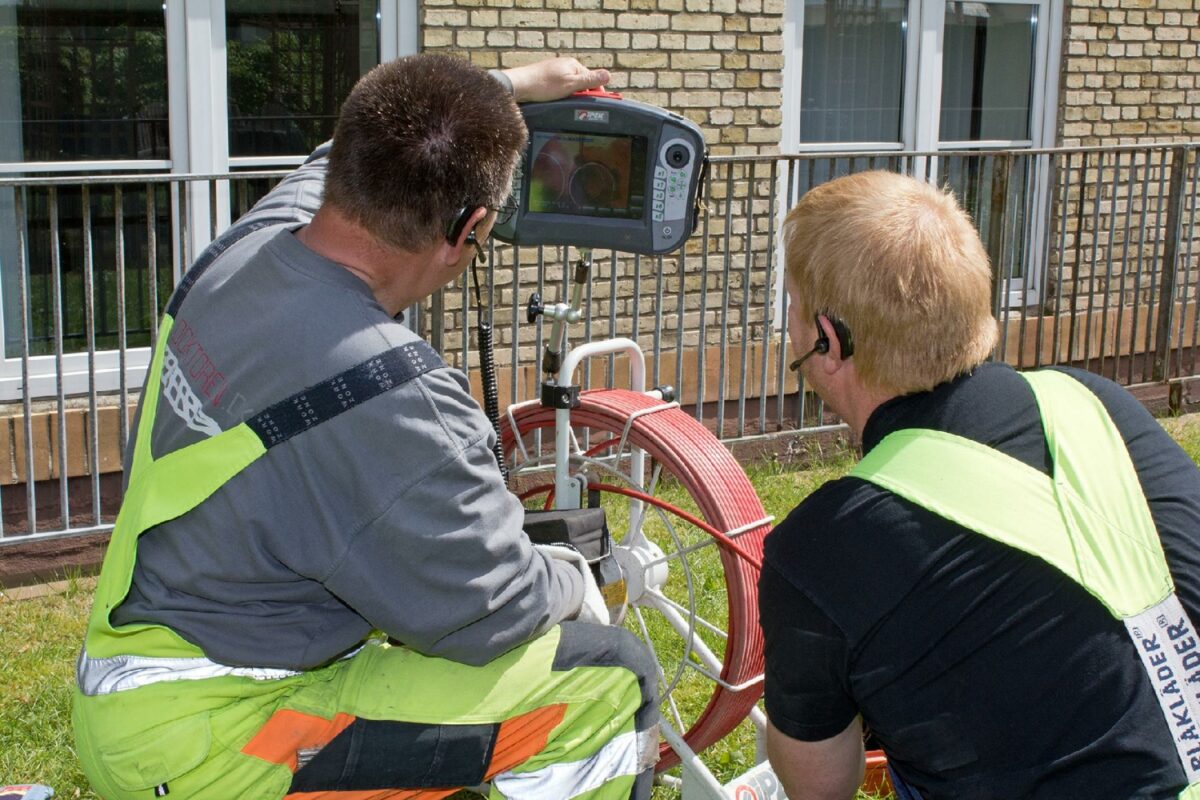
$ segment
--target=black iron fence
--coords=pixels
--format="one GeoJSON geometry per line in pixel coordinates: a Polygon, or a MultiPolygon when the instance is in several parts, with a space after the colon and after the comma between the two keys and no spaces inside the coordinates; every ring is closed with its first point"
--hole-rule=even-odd
{"type": "MultiPolygon", "coordinates": [[[[1200,182],[1196,143],[1165,145],[1006,151],[904,152],[713,158],[707,175],[698,230],[679,253],[653,258],[598,251],[585,295],[588,312],[572,333],[575,342],[622,336],[638,341],[646,355],[648,382],[675,386],[681,403],[723,439],[736,440],[823,429],[837,424],[787,370],[778,229],[783,213],[809,188],[837,176],[874,168],[903,172],[952,188],[975,220],[993,262],[994,310],[1002,334],[994,356],[1020,368],[1074,363],[1128,385],[1163,384],[1179,399],[1198,369],[1200,275],[1198,229],[1200,182]]],[[[0,508],[5,523],[0,544],[106,530],[120,498],[121,452],[164,302],[203,242],[217,232],[222,207],[235,219],[285,172],[211,175],[153,175],[0,179],[0,282],[5,351],[0,373],[0,508]]],[[[564,248],[518,248],[492,242],[481,314],[494,325],[502,406],[536,396],[544,331],[525,320],[529,295],[567,297],[567,263],[576,256],[564,248]]],[[[464,280],[436,295],[409,317],[412,324],[476,381],[474,290],[464,280]]],[[[584,386],[623,385],[630,374],[623,355],[585,362],[579,377],[584,386]]]]}

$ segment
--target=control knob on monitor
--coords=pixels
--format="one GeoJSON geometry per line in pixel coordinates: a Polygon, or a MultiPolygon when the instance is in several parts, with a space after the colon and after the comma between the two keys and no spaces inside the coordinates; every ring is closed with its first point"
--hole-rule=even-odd
{"type": "Polygon", "coordinates": [[[681,144],[674,144],[667,149],[665,155],[667,163],[674,168],[679,169],[687,165],[690,160],[691,154],[687,147],[681,144]]]}

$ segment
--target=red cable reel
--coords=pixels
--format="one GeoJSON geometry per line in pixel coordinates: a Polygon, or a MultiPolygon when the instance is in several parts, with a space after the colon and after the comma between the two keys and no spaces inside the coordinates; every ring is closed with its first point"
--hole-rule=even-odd
{"type": "MultiPolygon", "coordinates": [[[[683,733],[686,743],[698,753],[730,733],[750,712],[762,694],[763,642],[758,622],[757,583],[762,557],[762,541],[771,526],[755,491],[734,457],[704,426],[678,408],[643,393],[614,389],[584,391],[580,397],[580,406],[571,411],[572,428],[610,433],[609,441],[620,441],[628,427],[628,445],[643,449],[667,473],[674,477],[697,505],[703,520],[689,520],[687,513],[653,497],[646,500],[712,537],[723,570],[727,603],[727,625],[719,676],[705,708],[683,733]]],[[[512,429],[513,420],[524,442],[537,429],[553,430],[555,410],[532,404],[514,410],[502,420],[503,450],[510,459],[520,453],[512,429]]],[[[678,764],[679,758],[664,742],[660,748],[659,772],[678,764]]],[[[601,491],[645,497],[640,493],[602,482],[592,485],[601,491]]],[[[553,436],[542,436],[551,448],[553,436]]]]}

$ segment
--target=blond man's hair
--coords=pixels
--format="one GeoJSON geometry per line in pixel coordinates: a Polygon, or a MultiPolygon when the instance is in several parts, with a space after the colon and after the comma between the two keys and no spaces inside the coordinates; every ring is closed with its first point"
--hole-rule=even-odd
{"type": "Polygon", "coordinates": [[[822,312],[841,319],[853,334],[855,370],[866,386],[900,395],[926,390],[971,370],[987,359],[996,342],[997,326],[991,311],[992,276],[988,256],[971,221],[951,194],[920,181],[890,172],[871,171],[840,178],[810,190],[788,214],[783,227],[786,269],[805,319],[822,312]]]}

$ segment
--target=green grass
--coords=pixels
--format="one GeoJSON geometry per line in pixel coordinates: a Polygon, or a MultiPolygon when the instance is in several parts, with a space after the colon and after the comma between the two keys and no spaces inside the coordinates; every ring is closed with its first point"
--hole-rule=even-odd
{"type": "MultiPolygon", "coordinates": [[[[33,781],[51,785],[62,798],[94,798],[72,750],[70,700],[75,661],[92,599],[88,581],[68,580],[63,590],[20,601],[0,591],[0,749],[0,784],[33,781]]],[[[854,462],[848,454],[835,452],[821,454],[824,459],[805,469],[777,461],[750,464],[746,470],[768,514],[781,521],[800,500],[824,482],[844,474],[854,462]]],[[[754,764],[754,734],[748,722],[743,722],[731,735],[706,751],[705,759],[721,781],[729,780],[754,764]]],[[[695,559],[694,581],[704,588],[697,611],[718,623],[724,619],[721,573],[710,548],[695,559]]],[[[1200,416],[1163,420],[1164,426],[1194,461],[1200,462],[1200,416]]],[[[684,713],[701,709],[712,688],[692,675],[681,684],[679,703],[684,713]]],[[[674,645],[662,625],[649,619],[652,636],[663,641],[659,648],[664,659],[679,658],[683,647],[674,645]]],[[[691,507],[691,500],[679,486],[665,480],[660,495],[682,506],[691,507]]],[[[679,577],[673,571],[666,594],[676,597],[681,590],[679,577]]],[[[610,512],[613,530],[619,530],[624,511],[614,507],[610,512]]],[[[658,786],[654,800],[672,800],[678,793],[658,786]]],[[[677,525],[677,535],[685,542],[702,534],[677,525]]],[[[652,537],[659,541],[669,541],[660,523],[651,524],[652,537]]],[[[706,635],[711,646],[720,644],[706,635]]]]}
{"type": "Polygon", "coordinates": [[[1181,417],[1162,420],[1163,426],[1190,457],[1194,461],[1200,464],[1200,415],[1189,415],[1181,417]]]}
{"type": "Polygon", "coordinates": [[[66,590],[32,599],[14,600],[0,591],[0,784],[37,781],[55,788],[59,798],[93,797],[75,757],[72,745],[70,701],[75,665],[91,603],[91,591],[69,579],[66,590]]]}
{"type": "MultiPolygon", "coordinates": [[[[0,674],[5,678],[0,687],[0,783],[36,781],[54,787],[60,797],[94,798],[72,750],[70,707],[74,663],[82,637],[91,600],[90,583],[70,579],[64,590],[18,601],[0,591],[0,674]]],[[[779,520],[812,489],[849,468],[850,460],[844,456],[805,471],[775,463],[751,465],[748,472],[768,512],[779,520]]],[[[715,550],[708,548],[693,558],[693,581],[697,588],[699,613],[718,624],[725,622],[724,583],[715,550]]],[[[754,734],[749,722],[745,722],[728,737],[711,748],[704,756],[721,781],[728,781],[754,764],[754,734]]],[[[698,713],[707,702],[712,686],[688,669],[676,692],[683,716],[698,713]]],[[[682,654],[682,642],[671,635],[661,620],[647,616],[652,637],[660,641],[660,656],[677,663],[682,654]]],[[[691,498],[676,484],[664,477],[659,495],[695,513],[691,498]]],[[[685,545],[702,539],[706,535],[685,525],[675,524],[676,534],[685,545]]],[[[669,597],[685,597],[683,579],[673,569],[667,589],[669,597]]],[[[652,538],[670,543],[662,522],[652,520],[647,526],[652,538]]],[[[620,530],[625,510],[615,505],[610,513],[613,530],[620,530]]],[[[678,793],[658,786],[654,800],[672,800],[678,793]]],[[[719,652],[720,642],[706,633],[705,640],[719,652]]]]}

